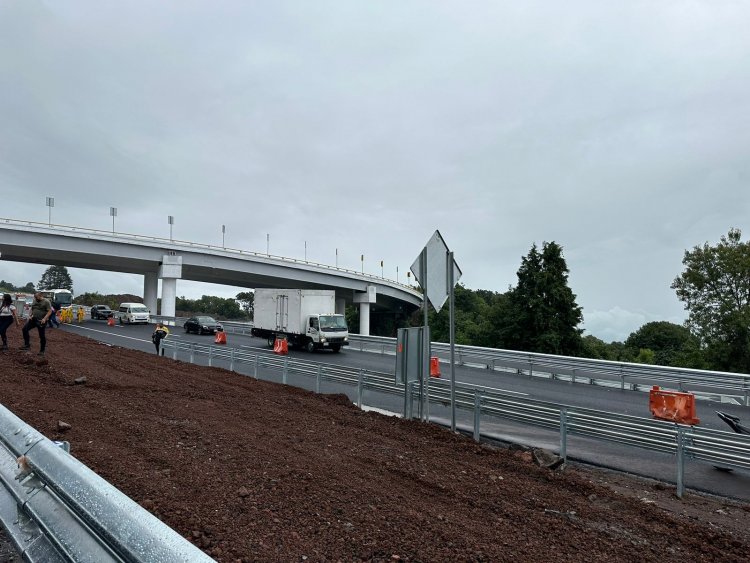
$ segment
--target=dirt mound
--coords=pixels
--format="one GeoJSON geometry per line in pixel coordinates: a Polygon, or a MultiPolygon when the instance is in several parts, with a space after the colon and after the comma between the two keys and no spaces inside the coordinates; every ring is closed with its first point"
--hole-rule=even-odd
{"type": "MultiPolygon", "coordinates": [[[[584,468],[569,467],[559,472],[535,466],[528,452],[504,450],[478,444],[435,426],[361,411],[340,396],[319,396],[296,388],[259,381],[215,368],[199,367],[135,351],[106,346],[64,331],[51,331],[46,363],[31,361],[25,352],[13,350],[1,357],[0,402],[50,438],[69,440],[75,456],[219,561],[583,561],[746,561],[750,552],[747,506],[693,494],[678,502],[671,487],[584,468]],[[61,432],[60,420],[71,426],[61,432]],[[73,383],[85,375],[85,384],[73,383]]],[[[11,334],[12,342],[20,343],[20,334],[11,334]]]]}

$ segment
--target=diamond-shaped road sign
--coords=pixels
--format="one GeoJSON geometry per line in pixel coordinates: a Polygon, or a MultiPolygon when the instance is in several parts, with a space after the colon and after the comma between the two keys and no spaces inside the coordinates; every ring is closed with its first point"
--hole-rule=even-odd
{"type": "MultiPolygon", "coordinates": [[[[426,287],[426,297],[438,313],[441,309],[449,295],[448,256],[449,250],[440,233],[436,230],[410,268],[415,277],[422,287],[426,287]],[[421,272],[424,267],[423,260],[426,260],[426,273],[421,272]]],[[[453,284],[457,283],[463,273],[453,259],[453,284]]]]}

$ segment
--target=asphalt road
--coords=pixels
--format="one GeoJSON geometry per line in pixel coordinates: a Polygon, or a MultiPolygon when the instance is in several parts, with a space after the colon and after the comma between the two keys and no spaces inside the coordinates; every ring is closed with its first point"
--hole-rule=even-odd
{"type": "MultiPolygon", "coordinates": [[[[464,366],[456,366],[456,381],[515,392],[539,400],[649,418],[648,393],[565,382],[464,366]]],[[[568,456],[573,459],[674,483],[676,479],[676,462],[673,456],[636,448],[571,436],[568,441],[568,456]]],[[[688,461],[686,465],[685,482],[687,487],[750,501],[750,473],[741,471],[721,472],[709,465],[688,461]]],[[[117,325],[110,327],[103,321],[86,320],[82,325],[66,325],[64,329],[113,345],[155,353],[150,337],[154,325],[117,325]]],[[[289,357],[303,360],[366,369],[393,375],[395,371],[395,357],[345,348],[338,354],[323,350],[312,354],[299,350],[289,350],[289,357]]],[[[481,429],[503,440],[559,450],[559,433],[484,417],[481,429]]],[[[715,414],[714,410],[723,410],[750,422],[750,408],[698,400],[697,409],[701,426],[724,430],[729,429],[715,414]]],[[[364,399],[365,404],[398,413],[403,411],[403,398],[368,391],[364,399]]],[[[241,335],[227,334],[227,346],[249,350],[255,353],[271,353],[265,340],[241,335]]],[[[213,342],[213,336],[185,334],[181,327],[172,327],[171,338],[208,344],[213,342]]],[[[327,383],[320,391],[328,393],[345,393],[353,400],[357,391],[350,386],[327,383]]],[[[448,424],[450,413],[448,408],[433,404],[430,409],[431,419],[448,424]]],[[[313,390],[314,382],[308,378],[290,376],[288,383],[313,390]]],[[[471,414],[460,411],[457,421],[459,429],[470,430],[471,414]]],[[[249,375],[248,366],[237,365],[235,371],[249,375]]],[[[442,365],[442,379],[449,379],[448,366],[442,365]]]]}

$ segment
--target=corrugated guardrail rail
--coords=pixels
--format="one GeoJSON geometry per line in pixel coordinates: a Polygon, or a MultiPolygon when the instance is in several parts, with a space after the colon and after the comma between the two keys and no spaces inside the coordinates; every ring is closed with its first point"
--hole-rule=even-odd
{"type": "MultiPolygon", "coordinates": [[[[710,399],[719,397],[732,398],[734,402],[750,407],[750,375],[742,374],[600,360],[496,349],[462,345],[455,345],[457,364],[481,364],[490,369],[512,370],[520,375],[537,376],[595,385],[618,386],[623,389],[638,390],[648,390],[654,385],[672,384],[678,390],[693,392],[697,397],[710,399]]],[[[351,334],[350,339],[350,349],[388,354],[395,354],[396,338],[366,336],[351,334]]],[[[432,354],[448,362],[449,354],[449,344],[434,342],[430,344],[432,354]]]]}
{"type": "MultiPolygon", "coordinates": [[[[610,361],[460,345],[455,345],[457,365],[482,365],[489,369],[510,371],[519,375],[545,377],[575,383],[618,387],[622,389],[647,391],[655,385],[670,385],[680,391],[694,393],[698,399],[727,400],[750,407],[750,375],[742,374],[610,361]]],[[[396,338],[349,334],[349,349],[395,355],[396,338]]],[[[222,321],[225,332],[248,335],[253,323],[222,321]]],[[[448,343],[431,342],[431,354],[447,362],[450,356],[448,343]]],[[[170,317],[153,317],[181,327],[186,319],[170,317]]]]}
{"type": "MultiPolygon", "coordinates": [[[[677,493],[681,496],[684,490],[684,464],[687,459],[723,467],[750,470],[750,437],[726,431],[700,428],[668,422],[534,400],[490,388],[456,382],[456,408],[472,413],[473,424],[468,427],[477,442],[483,437],[493,438],[492,434],[481,431],[481,416],[488,416],[559,431],[561,457],[567,457],[567,436],[577,435],[675,455],[677,464],[677,493]]],[[[302,361],[269,353],[257,353],[218,346],[166,339],[161,342],[164,355],[194,363],[200,357],[206,359],[209,366],[221,361],[233,372],[240,363],[246,366],[252,377],[265,379],[280,375],[282,383],[288,384],[290,374],[315,378],[315,391],[320,392],[321,382],[329,381],[356,386],[357,405],[362,407],[365,389],[404,397],[403,414],[406,418],[412,418],[414,403],[420,400],[418,382],[412,382],[408,386],[395,382],[394,375],[327,364],[302,361]]],[[[450,381],[434,380],[430,382],[429,400],[432,403],[450,404],[450,381]]]]}
{"type": "Polygon", "coordinates": [[[78,562],[102,563],[111,562],[147,563],[158,562],[206,562],[214,560],[68,453],[0,405],[0,519],[25,561],[35,563],[78,562]],[[16,458],[26,456],[32,472],[19,480],[16,458]]]}

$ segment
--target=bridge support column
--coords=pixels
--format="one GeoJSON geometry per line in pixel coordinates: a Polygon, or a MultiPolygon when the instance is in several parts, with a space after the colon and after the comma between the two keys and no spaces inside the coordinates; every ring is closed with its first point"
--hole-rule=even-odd
{"type": "Polygon", "coordinates": [[[359,334],[363,336],[368,336],[370,333],[370,303],[360,303],[359,322],[359,334]]]}
{"type": "Polygon", "coordinates": [[[375,303],[376,301],[376,286],[367,286],[367,290],[363,293],[355,292],[354,297],[354,302],[360,304],[360,321],[359,334],[365,336],[370,335],[370,304],[375,303]]]}
{"type": "Polygon", "coordinates": [[[159,270],[159,277],[162,281],[161,309],[160,313],[162,316],[175,317],[176,287],[176,281],[181,278],[182,256],[164,255],[159,270]]]}
{"type": "Polygon", "coordinates": [[[338,314],[344,315],[345,314],[346,304],[346,300],[342,298],[336,298],[335,303],[335,313],[338,314]]]}
{"type": "Polygon", "coordinates": [[[158,292],[158,272],[148,272],[144,274],[144,304],[152,314],[157,314],[158,292]]]}

